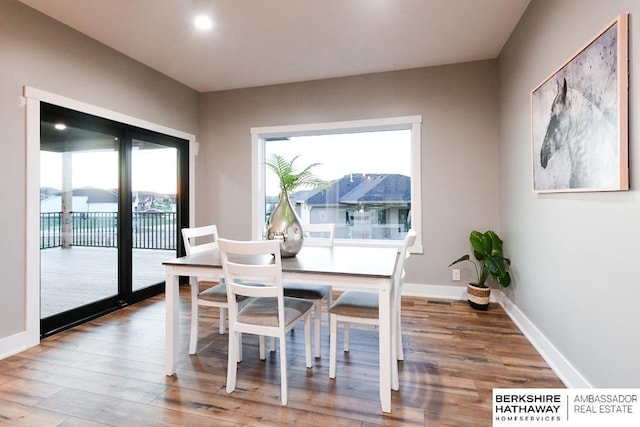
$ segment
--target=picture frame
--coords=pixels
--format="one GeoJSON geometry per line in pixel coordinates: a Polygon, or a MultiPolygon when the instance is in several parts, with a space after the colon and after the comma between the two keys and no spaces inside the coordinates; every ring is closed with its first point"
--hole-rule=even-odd
{"type": "Polygon", "coordinates": [[[533,182],[533,192],[538,193],[563,192],[619,191],[629,190],[628,149],[628,14],[621,14],[564,64],[531,92],[531,135],[533,182]]]}

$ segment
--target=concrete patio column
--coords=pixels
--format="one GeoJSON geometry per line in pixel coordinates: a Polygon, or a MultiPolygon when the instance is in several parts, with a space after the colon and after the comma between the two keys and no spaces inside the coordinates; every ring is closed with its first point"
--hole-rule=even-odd
{"type": "Polygon", "coordinates": [[[71,214],[73,207],[72,174],[72,152],[64,152],[62,155],[62,182],[61,205],[61,248],[70,248],[72,245],[72,218],[71,214]]]}

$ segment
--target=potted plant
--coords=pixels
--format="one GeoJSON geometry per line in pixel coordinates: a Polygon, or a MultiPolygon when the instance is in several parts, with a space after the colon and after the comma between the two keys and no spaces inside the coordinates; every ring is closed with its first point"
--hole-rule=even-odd
{"type": "Polygon", "coordinates": [[[469,305],[475,309],[482,310],[487,310],[489,303],[490,287],[485,283],[490,276],[503,287],[508,287],[511,282],[511,276],[509,272],[510,260],[503,255],[503,242],[495,232],[490,230],[483,233],[474,230],[470,234],[470,241],[476,261],[472,260],[468,254],[461,257],[452,262],[449,267],[461,262],[467,261],[473,264],[476,272],[477,282],[468,284],[467,290],[469,305]]]}
{"type": "Polygon", "coordinates": [[[264,234],[266,239],[280,241],[281,257],[293,257],[301,250],[304,235],[301,222],[289,199],[289,193],[302,186],[315,188],[325,185],[325,181],[319,179],[310,171],[320,163],[312,163],[298,172],[293,165],[299,156],[295,156],[289,161],[279,155],[273,154],[265,164],[278,177],[280,189],[279,201],[266,222],[264,234]]]}

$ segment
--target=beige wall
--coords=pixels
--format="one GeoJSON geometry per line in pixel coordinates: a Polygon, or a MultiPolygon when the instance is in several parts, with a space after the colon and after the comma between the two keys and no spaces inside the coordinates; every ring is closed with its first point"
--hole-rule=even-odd
{"type": "Polygon", "coordinates": [[[0,145],[0,175],[3,183],[0,198],[11,201],[12,209],[4,212],[0,219],[4,237],[0,252],[6,285],[0,287],[0,340],[24,330],[25,302],[25,135],[25,110],[17,102],[26,85],[190,133],[200,134],[200,155],[197,160],[198,186],[196,215],[199,223],[214,222],[230,237],[250,237],[250,127],[363,119],[421,114],[423,118],[422,170],[424,255],[410,259],[408,280],[415,283],[435,284],[452,283],[446,266],[452,258],[467,250],[467,233],[472,228],[498,228],[497,171],[497,61],[490,61],[311,82],[205,94],[201,95],[13,0],[0,0],[0,115],[5,129],[0,145]]]}
{"type": "Polygon", "coordinates": [[[412,283],[461,286],[467,279],[452,283],[447,266],[451,259],[468,251],[467,234],[472,228],[500,230],[508,254],[513,260],[514,283],[507,295],[561,354],[595,387],[640,387],[638,326],[640,321],[636,239],[640,234],[640,198],[635,188],[640,176],[634,165],[640,164],[637,137],[640,133],[634,107],[640,99],[634,75],[640,52],[633,20],[640,7],[635,0],[609,2],[602,0],[533,0],[498,60],[197,95],[194,91],[30,9],[15,0],[0,0],[0,119],[4,130],[0,145],[0,198],[3,202],[0,266],[4,274],[0,292],[0,340],[24,330],[25,276],[25,110],[17,104],[24,84],[190,133],[199,134],[200,154],[197,160],[197,223],[216,222],[225,237],[248,238],[251,230],[250,127],[254,127],[416,115],[423,115],[422,178],[424,254],[409,259],[407,280],[412,283]],[[536,195],[531,192],[530,91],[619,13],[631,12],[630,27],[630,142],[631,192],[536,195]]]}
{"type": "Polygon", "coordinates": [[[640,98],[635,72],[640,68],[640,50],[636,17],[640,15],[640,3],[635,0],[604,1],[590,0],[533,0],[500,56],[500,103],[501,209],[502,227],[514,264],[514,285],[510,290],[510,296],[524,313],[588,382],[597,387],[640,387],[640,341],[638,337],[640,289],[638,275],[638,239],[640,235],[640,195],[637,190],[639,179],[640,152],[637,147],[640,131],[636,108],[640,98]],[[606,193],[536,194],[531,192],[530,92],[602,30],[621,12],[630,13],[630,140],[630,173],[631,191],[606,193]]]}
{"type": "Polygon", "coordinates": [[[314,123],[415,115],[422,115],[422,221],[424,254],[409,258],[407,282],[425,284],[460,284],[465,282],[452,282],[448,265],[450,261],[468,251],[468,232],[474,228],[498,228],[497,61],[486,61],[454,65],[265,87],[209,93],[202,95],[200,115],[200,153],[198,159],[196,213],[198,225],[215,221],[222,236],[233,238],[251,238],[251,148],[250,127],[314,123]]]}
{"type": "Polygon", "coordinates": [[[0,252],[0,270],[3,274],[0,290],[0,340],[25,330],[25,198],[26,191],[25,132],[25,109],[17,103],[26,85],[193,134],[197,133],[198,93],[38,13],[14,0],[0,0],[0,118],[3,132],[0,141],[0,197],[2,201],[0,252]]]}

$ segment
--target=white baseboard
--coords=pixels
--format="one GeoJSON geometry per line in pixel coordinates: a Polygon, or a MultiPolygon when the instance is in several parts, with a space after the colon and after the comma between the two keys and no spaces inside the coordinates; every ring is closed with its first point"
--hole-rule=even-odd
{"type": "Polygon", "coordinates": [[[22,332],[2,339],[0,339],[0,360],[1,360],[25,350],[27,349],[26,340],[27,336],[26,332],[22,332]]]}
{"type": "Polygon", "coordinates": [[[402,288],[402,294],[409,296],[424,297],[444,299],[462,300],[466,300],[466,287],[462,286],[430,285],[426,285],[409,283],[405,283],[402,288]]]}
{"type": "MultiPolygon", "coordinates": [[[[594,388],[557,349],[548,339],[501,290],[492,289],[490,301],[499,303],[519,329],[563,383],[569,388],[594,388]]],[[[466,300],[466,286],[428,285],[405,283],[403,287],[403,295],[430,298],[466,300]]]]}
{"type": "Polygon", "coordinates": [[[512,320],[564,384],[569,388],[594,388],[547,338],[524,314],[515,304],[500,291],[496,291],[499,295],[501,305],[512,320]]]}
{"type": "MultiPolygon", "coordinates": [[[[405,283],[402,289],[402,294],[408,296],[425,297],[442,299],[467,300],[466,286],[440,285],[428,285],[405,283]]],[[[490,294],[490,302],[500,302],[500,297],[495,295],[495,291],[490,294]]]]}

